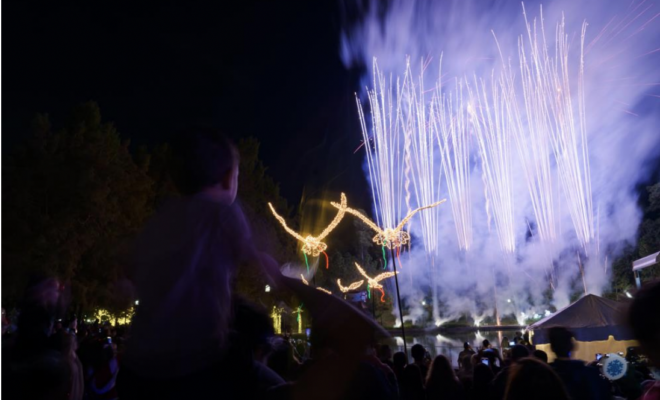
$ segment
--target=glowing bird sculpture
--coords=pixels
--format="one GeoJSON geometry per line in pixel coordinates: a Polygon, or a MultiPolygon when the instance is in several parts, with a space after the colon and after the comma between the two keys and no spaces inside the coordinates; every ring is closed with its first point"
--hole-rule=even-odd
{"type": "Polygon", "coordinates": [[[332,295],[332,292],[331,291],[321,287],[316,287],[316,289],[317,289],[328,294],[328,295],[332,295]]]}
{"type": "Polygon", "coordinates": [[[384,298],[385,292],[384,294],[383,286],[379,282],[385,279],[390,278],[399,273],[397,272],[385,272],[380,274],[373,278],[367,275],[363,268],[356,262],[355,264],[360,274],[366,278],[368,283],[368,287],[380,290],[381,294],[381,302],[385,302],[384,298]]]}
{"type": "Polygon", "coordinates": [[[346,207],[344,204],[331,203],[332,205],[340,210],[353,215],[360,219],[377,233],[372,240],[380,246],[385,246],[391,249],[396,249],[406,244],[410,241],[410,237],[409,233],[403,230],[405,226],[416,213],[423,210],[435,207],[445,202],[446,198],[442,200],[427,206],[419,207],[411,212],[394,228],[387,228],[383,229],[375,223],[358,211],[354,209],[346,207]]]}
{"type": "Polygon", "coordinates": [[[325,252],[327,245],[322,240],[330,234],[342,220],[347,209],[347,198],[343,192],[341,196],[340,204],[334,203],[339,211],[330,224],[317,236],[308,235],[304,237],[294,230],[287,226],[285,219],[276,212],[273,206],[270,202],[268,204],[273,214],[283,227],[285,231],[299,241],[303,243],[302,250],[305,256],[310,255],[317,258],[323,252],[326,258],[326,270],[329,266],[329,262],[327,254],[325,252]]]}
{"type": "Polygon", "coordinates": [[[361,280],[356,282],[351,283],[348,287],[342,286],[341,281],[342,280],[338,278],[337,283],[341,292],[344,293],[357,289],[363,285],[364,281],[365,280],[361,280]]]}
{"type": "MultiPolygon", "coordinates": [[[[320,287],[316,287],[316,289],[331,295],[332,293],[332,292],[324,288],[320,287]]],[[[302,273],[301,275],[301,279],[303,283],[304,284],[308,286],[309,286],[309,282],[307,281],[303,275],[302,273]]]]}

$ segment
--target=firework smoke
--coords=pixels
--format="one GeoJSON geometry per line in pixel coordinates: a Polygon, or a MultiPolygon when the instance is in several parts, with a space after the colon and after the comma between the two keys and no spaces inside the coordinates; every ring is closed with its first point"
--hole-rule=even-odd
{"type": "Polygon", "coordinates": [[[660,48],[660,3],[643,0],[609,2],[607,7],[596,1],[555,1],[541,8],[539,3],[525,3],[526,12],[518,1],[492,1],[485,8],[480,1],[441,2],[396,0],[388,3],[358,4],[362,19],[344,29],[342,55],[347,66],[373,64],[373,80],[365,78],[370,108],[364,113],[358,100],[377,221],[396,220],[423,203],[448,197],[451,205],[413,220],[411,233],[423,246],[413,245],[402,278],[408,273],[416,277],[401,293],[413,306],[409,318],[423,319],[425,314],[416,308],[421,292],[432,281],[433,296],[442,306],[434,308],[433,319],[448,320],[466,312],[480,320],[497,308],[501,314],[515,315],[519,320],[547,309],[549,300],[542,295],[549,290],[555,307],[566,305],[572,293],[586,291],[598,294],[608,287],[608,264],[628,241],[633,241],[641,217],[634,186],[648,175],[648,161],[658,156],[657,124],[660,107],[660,48]],[[429,254],[435,255],[433,268],[429,268],[429,254]]]}

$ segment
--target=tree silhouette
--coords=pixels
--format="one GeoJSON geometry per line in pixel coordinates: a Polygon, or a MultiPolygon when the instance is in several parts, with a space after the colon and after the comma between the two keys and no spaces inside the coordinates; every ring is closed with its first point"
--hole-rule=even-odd
{"type": "Polygon", "coordinates": [[[35,273],[57,276],[70,284],[73,298],[77,305],[85,308],[109,305],[113,297],[111,283],[116,280],[121,270],[120,261],[116,256],[121,245],[139,230],[152,211],[154,193],[152,179],[147,175],[148,157],[137,164],[129,152],[129,140],[123,140],[112,124],[102,122],[99,106],[91,101],[75,108],[66,126],[58,132],[54,133],[47,115],[40,115],[34,120],[32,137],[16,148],[3,167],[3,182],[5,187],[3,229],[6,236],[3,242],[3,300],[16,303],[29,276],[35,273]]]}

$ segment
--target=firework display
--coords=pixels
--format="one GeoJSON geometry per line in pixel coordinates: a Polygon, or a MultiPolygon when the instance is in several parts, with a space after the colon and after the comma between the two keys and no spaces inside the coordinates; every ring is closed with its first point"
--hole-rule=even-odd
{"type": "MultiPolygon", "coordinates": [[[[317,256],[328,248],[323,240],[346,213],[357,218],[375,232],[372,239],[378,259],[366,269],[383,269],[373,276],[356,263],[357,270],[365,279],[346,286],[336,279],[341,294],[358,289],[366,282],[369,295],[374,288],[385,295],[382,279],[390,278],[406,299],[406,320],[420,319],[437,325],[469,313],[476,324],[511,315],[522,325],[530,315],[543,315],[550,306],[566,306],[576,290],[599,295],[607,283],[608,261],[636,231],[637,204],[626,176],[610,166],[621,157],[606,140],[618,140],[619,148],[627,143],[609,132],[609,127],[594,118],[620,123],[618,135],[643,125],[648,140],[648,114],[645,121],[612,116],[613,111],[625,113],[627,118],[639,117],[640,96],[659,97],[651,91],[659,84],[632,69],[633,61],[617,59],[631,47],[644,50],[630,59],[659,55],[660,49],[630,46],[647,29],[657,30],[658,15],[651,3],[637,2],[617,6],[618,14],[601,22],[592,38],[587,37],[587,22],[570,23],[555,7],[554,33],[546,32],[543,7],[537,19],[529,19],[524,4],[517,18],[525,24],[489,29],[488,37],[465,50],[472,55],[459,64],[460,51],[433,61],[433,49],[399,55],[401,34],[417,33],[414,23],[434,14],[419,14],[415,4],[394,0],[398,7],[412,12],[387,15],[393,20],[404,19],[406,30],[374,13],[355,37],[368,50],[343,55],[372,65],[363,101],[356,93],[357,114],[363,140],[354,154],[362,154],[373,208],[364,212],[348,206],[346,200],[331,203],[338,215],[321,235],[304,237],[287,227],[282,217],[273,212],[287,232],[303,243],[303,254],[317,256]],[[628,219],[634,227],[620,233],[613,227],[628,219]],[[616,83],[628,97],[619,99],[620,91],[591,88],[598,85],[610,88],[616,83]],[[611,222],[603,245],[602,220],[611,222]],[[630,202],[619,208],[618,198],[630,202]],[[436,207],[446,201],[450,208],[436,207]],[[406,270],[397,271],[403,260],[406,270]],[[628,191],[618,190],[623,182],[628,191]],[[399,289],[399,272],[404,285],[399,289]],[[594,151],[593,141],[601,145],[594,151]]],[[[404,312],[398,298],[398,322],[403,328],[404,312]]],[[[422,37],[424,46],[433,46],[436,37],[422,37]]],[[[643,71],[658,71],[640,62],[643,71]]],[[[352,39],[347,35],[343,44],[350,48],[352,39]]],[[[432,4],[430,10],[440,11],[444,6],[432,4]]]]}

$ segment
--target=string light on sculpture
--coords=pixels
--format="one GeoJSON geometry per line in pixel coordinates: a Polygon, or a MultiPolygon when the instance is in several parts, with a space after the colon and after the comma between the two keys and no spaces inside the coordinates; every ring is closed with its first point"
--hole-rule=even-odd
{"type": "MultiPolygon", "coordinates": [[[[405,226],[416,213],[423,210],[435,207],[445,202],[446,198],[442,200],[427,206],[420,207],[414,210],[401,220],[401,222],[394,228],[388,228],[382,229],[375,223],[358,211],[354,209],[346,207],[343,208],[344,211],[353,215],[360,219],[377,233],[374,237],[373,240],[377,245],[386,247],[390,249],[395,249],[407,244],[410,240],[410,236],[409,233],[403,230],[405,226]]],[[[335,207],[341,210],[343,206],[333,202],[331,204],[335,207]]]]}
{"type": "Polygon", "coordinates": [[[337,282],[339,288],[342,293],[346,293],[350,291],[355,290],[362,286],[365,280],[361,280],[356,282],[351,283],[348,287],[343,286],[341,283],[341,279],[338,279],[337,282]]]}
{"type": "Polygon", "coordinates": [[[315,288],[321,291],[330,295],[332,295],[332,292],[324,288],[320,287],[317,287],[315,288]]]}
{"type": "MultiPolygon", "coordinates": [[[[283,227],[285,231],[299,241],[303,243],[302,251],[305,256],[306,264],[307,262],[307,254],[317,258],[322,252],[326,258],[326,270],[329,266],[329,260],[326,252],[327,246],[322,240],[329,235],[330,232],[335,229],[337,225],[341,222],[347,208],[347,198],[343,192],[341,196],[340,204],[336,206],[339,210],[337,214],[330,224],[317,236],[308,235],[304,237],[289,227],[288,227],[284,218],[277,213],[271,203],[268,204],[273,214],[283,227]]],[[[307,263],[307,268],[309,271],[309,266],[307,263]]]]}
{"type": "Polygon", "coordinates": [[[356,262],[355,263],[359,273],[367,279],[368,285],[370,289],[375,289],[380,290],[381,294],[381,302],[385,302],[384,297],[385,293],[384,292],[383,287],[379,282],[385,279],[395,276],[399,272],[385,272],[378,275],[373,278],[367,275],[363,268],[356,262]]]}
{"type": "Polygon", "coordinates": [[[297,314],[298,332],[300,334],[302,334],[302,320],[301,316],[303,304],[302,303],[296,308],[295,313],[297,314]]]}
{"type": "MultiPolygon", "coordinates": [[[[332,292],[328,290],[321,287],[316,287],[316,289],[317,289],[328,294],[332,294],[332,292]]],[[[301,279],[303,283],[304,284],[308,286],[309,286],[309,283],[301,273],[301,279]]]]}
{"type": "Polygon", "coordinates": [[[273,306],[273,309],[271,313],[271,317],[273,321],[274,330],[276,334],[281,334],[281,316],[283,312],[284,314],[284,308],[273,306]]]}

